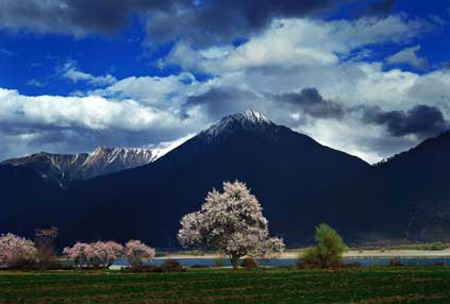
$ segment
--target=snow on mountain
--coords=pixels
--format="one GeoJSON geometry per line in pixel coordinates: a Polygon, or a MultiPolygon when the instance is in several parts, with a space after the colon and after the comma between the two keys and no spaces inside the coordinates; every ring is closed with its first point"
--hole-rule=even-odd
{"type": "Polygon", "coordinates": [[[194,133],[189,133],[189,134],[181,138],[179,138],[173,141],[162,142],[155,146],[151,146],[150,145],[149,150],[150,148],[153,154],[153,161],[155,161],[186,142],[192,138],[197,135],[194,133]]]}
{"type": "Polygon", "coordinates": [[[79,169],[79,170],[85,178],[97,175],[110,173],[147,164],[154,161],[154,156],[152,151],[148,149],[138,148],[115,148],[99,147],[89,154],[89,155],[79,169]]]}
{"type": "Polygon", "coordinates": [[[91,153],[67,154],[55,154],[43,152],[22,157],[3,161],[0,165],[9,165],[17,167],[27,167],[32,168],[38,172],[43,178],[53,180],[62,188],[66,188],[75,181],[88,179],[97,176],[116,172],[148,164],[152,162],[156,159],[155,154],[150,149],[138,148],[115,148],[99,147],[91,153]]]}
{"type": "Polygon", "coordinates": [[[239,113],[227,116],[223,118],[216,124],[212,126],[206,130],[201,132],[199,136],[203,137],[209,140],[225,135],[229,134],[237,127],[242,128],[248,130],[263,130],[270,126],[274,126],[274,123],[268,119],[262,114],[258,112],[252,110],[248,110],[243,113],[239,113]]]}

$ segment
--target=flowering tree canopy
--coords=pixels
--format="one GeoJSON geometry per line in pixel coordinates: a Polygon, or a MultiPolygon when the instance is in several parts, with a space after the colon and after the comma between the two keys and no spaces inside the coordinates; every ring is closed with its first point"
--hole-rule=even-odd
{"type": "Polygon", "coordinates": [[[129,262],[133,267],[137,267],[142,265],[146,261],[152,260],[155,256],[155,250],[138,240],[131,240],[127,242],[124,250],[124,254],[127,258],[129,262]]]}
{"type": "Polygon", "coordinates": [[[66,247],[63,252],[67,254],[68,258],[74,261],[77,265],[81,266],[86,265],[90,265],[108,267],[112,265],[114,261],[121,257],[123,254],[123,246],[117,243],[112,241],[104,242],[99,241],[94,243],[89,244],[77,242],[73,247],[66,247]]]}
{"type": "Polygon", "coordinates": [[[255,196],[251,194],[245,184],[238,181],[233,182],[235,183],[227,182],[223,183],[223,194],[215,190],[209,192],[200,211],[188,214],[182,218],[181,223],[182,227],[178,234],[178,239],[183,246],[191,246],[200,249],[213,249],[221,251],[224,254],[228,255],[234,267],[238,267],[239,258],[243,256],[268,257],[281,253],[284,249],[284,243],[282,239],[269,237],[268,224],[267,219],[263,216],[261,206],[255,196]]]}
{"type": "Polygon", "coordinates": [[[35,245],[32,241],[26,239],[15,235],[10,233],[0,236],[0,265],[14,266],[17,263],[21,261],[34,259],[37,253],[35,245]]]}
{"type": "Polygon", "coordinates": [[[87,264],[88,262],[87,256],[86,254],[86,250],[90,245],[86,243],[78,242],[73,246],[64,248],[63,253],[67,255],[68,259],[74,261],[77,266],[82,266],[87,264]]]}

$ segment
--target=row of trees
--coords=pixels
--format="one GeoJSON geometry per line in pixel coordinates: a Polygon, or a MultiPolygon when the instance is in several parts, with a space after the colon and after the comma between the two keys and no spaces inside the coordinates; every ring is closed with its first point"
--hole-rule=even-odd
{"type": "Polygon", "coordinates": [[[123,246],[117,242],[111,241],[105,242],[99,241],[92,243],[84,243],[78,242],[71,247],[64,248],[63,253],[79,267],[87,266],[106,267],[110,267],[118,258],[126,258],[132,267],[137,267],[142,266],[145,262],[153,260],[155,256],[155,250],[138,240],[130,240],[123,246]]]}
{"type": "MultiPolygon", "coordinates": [[[[263,215],[261,205],[244,183],[236,181],[223,183],[223,191],[212,190],[207,196],[204,203],[199,211],[185,215],[181,221],[181,228],[177,235],[181,244],[186,247],[192,247],[200,251],[211,250],[219,251],[224,255],[228,256],[234,268],[238,268],[240,258],[246,256],[265,259],[277,257],[285,250],[283,239],[269,236],[268,221],[263,215]]],[[[67,247],[63,250],[64,254],[78,266],[96,266],[109,267],[118,259],[123,257],[127,259],[133,267],[142,266],[144,262],[152,260],[155,255],[155,250],[138,240],[130,240],[124,246],[114,241],[86,243],[78,242],[71,247],[67,247]]],[[[40,255],[47,256],[54,251],[53,241],[57,234],[57,229],[52,227],[48,230],[37,230],[36,237],[37,247],[34,242],[11,234],[7,234],[0,237],[0,264],[13,265],[24,260],[35,259],[40,255]]],[[[303,259],[307,264],[320,267],[333,267],[339,264],[346,247],[337,233],[326,225],[317,226],[316,236],[317,246],[308,249],[303,259]]]]}
{"type": "MultiPolygon", "coordinates": [[[[114,241],[86,243],[79,242],[72,246],[64,248],[63,253],[79,267],[93,266],[96,267],[110,267],[118,258],[126,258],[133,267],[138,267],[151,260],[155,257],[155,250],[138,240],[130,240],[124,246],[114,241]]],[[[5,265],[9,267],[13,267],[21,265],[28,265],[32,264],[42,266],[48,266],[49,261],[54,255],[53,251],[49,252],[53,245],[49,243],[44,247],[39,243],[9,233],[0,236],[0,265],[5,265]]]]}

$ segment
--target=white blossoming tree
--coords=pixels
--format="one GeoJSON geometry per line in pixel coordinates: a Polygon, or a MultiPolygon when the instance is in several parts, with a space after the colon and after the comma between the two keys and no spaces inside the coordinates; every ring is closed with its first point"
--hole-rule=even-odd
{"type": "Polygon", "coordinates": [[[136,268],[142,266],[144,262],[153,260],[155,256],[155,250],[138,240],[131,240],[127,242],[124,250],[124,254],[127,258],[130,264],[131,265],[136,268]]]}
{"type": "Polygon", "coordinates": [[[0,236],[0,265],[13,266],[23,261],[32,261],[36,256],[37,251],[34,243],[27,239],[8,233],[0,236]]]}
{"type": "Polygon", "coordinates": [[[181,244],[186,247],[194,247],[201,250],[209,249],[218,250],[229,257],[234,268],[237,269],[240,257],[246,256],[259,257],[272,257],[280,253],[284,250],[284,243],[282,239],[269,237],[268,224],[267,219],[263,216],[261,206],[255,196],[251,194],[249,190],[243,182],[235,181],[234,183],[226,182],[223,185],[223,194],[215,190],[209,192],[200,211],[188,214],[183,217],[181,221],[181,228],[178,234],[178,238],[181,244]]]}
{"type": "Polygon", "coordinates": [[[124,250],[123,246],[117,243],[112,241],[104,242],[99,241],[97,242],[88,244],[78,242],[72,247],[68,247],[64,248],[63,253],[66,254],[69,259],[74,261],[77,266],[83,266],[88,265],[95,266],[110,267],[114,262],[116,260],[122,256],[124,250]]]}

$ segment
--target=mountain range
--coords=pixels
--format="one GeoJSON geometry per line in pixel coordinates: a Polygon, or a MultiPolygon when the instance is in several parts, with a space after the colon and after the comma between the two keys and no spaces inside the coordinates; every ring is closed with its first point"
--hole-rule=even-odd
{"type": "Polygon", "coordinates": [[[223,181],[236,179],[246,182],[263,206],[263,212],[269,221],[272,234],[283,237],[289,246],[304,245],[312,240],[314,226],[322,222],[330,223],[350,242],[361,242],[377,239],[441,240],[450,239],[450,207],[448,185],[450,180],[449,167],[450,133],[429,139],[417,147],[394,157],[379,165],[371,166],[358,158],[322,145],[311,138],[273,122],[257,112],[249,111],[225,117],[217,123],[163,156],[144,150],[100,149],[91,154],[65,155],[38,154],[4,162],[0,167],[0,191],[3,195],[1,203],[0,228],[29,235],[36,226],[58,225],[62,244],[67,244],[76,240],[119,239],[139,238],[157,247],[173,248],[179,246],[175,238],[181,217],[185,214],[199,209],[208,191],[220,187],[223,181]]]}
{"type": "Polygon", "coordinates": [[[52,208],[56,205],[67,190],[81,184],[86,180],[98,176],[144,165],[156,160],[161,154],[159,150],[114,148],[99,147],[91,153],[67,154],[55,154],[43,152],[22,157],[6,160],[0,163],[0,191],[1,195],[0,208],[0,227],[29,231],[31,226],[36,224],[40,214],[45,212],[44,206],[50,204],[52,208]]]}
{"type": "Polygon", "coordinates": [[[130,148],[115,148],[99,147],[91,153],[67,154],[55,154],[43,152],[22,157],[6,160],[0,163],[0,166],[10,166],[22,168],[29,168],[34,170],[44,178],[59,185],[62,189],[67,189],[73,182],[77,182],[98,176],[116,172],[123,170],[140,166],[150,163],[158,158],[150,149],[130,148]]]}

